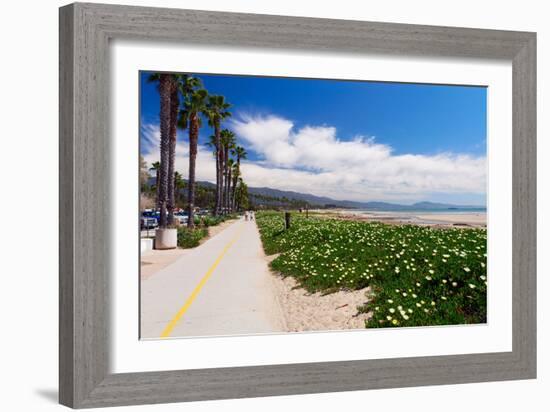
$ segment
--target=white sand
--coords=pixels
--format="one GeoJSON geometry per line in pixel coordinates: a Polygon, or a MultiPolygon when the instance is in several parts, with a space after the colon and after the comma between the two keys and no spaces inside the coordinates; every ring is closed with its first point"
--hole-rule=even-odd
{"type": "MultiPolygon", "coordinates": [[[[354,329],[364,329],[366,320],[370,317],[370,314],[357,314],[357,307],[365,304],[368,300],[367,296],[370,292],[370,288],[353,291],[341,291],[326,295],[319,293],[311,294],[301,287],[297,287],[296,281],[291,277],[284,278],[276,273],[272,277],[276,295],[284,318],[285,329],[290,332],[339,330],[354,329]]],[[[267,257],[268,261],[273,260],[277,255],[267,257]]]]}
{"type": "Polygon", "coordinates": [[[472,225],[477,226],[486,225],[487,221],[486,213],[457,213],[455,214],[439,214],[421,215],[415,216],[419,219],[427,221],[433,221],[446,223],[453,224],[457,224],[472,225]]]}

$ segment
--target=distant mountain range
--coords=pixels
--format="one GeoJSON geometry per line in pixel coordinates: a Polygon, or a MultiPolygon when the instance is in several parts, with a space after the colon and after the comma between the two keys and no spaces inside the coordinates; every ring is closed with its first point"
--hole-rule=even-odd
{"type": "MultiPolygon", "coordinates": [[[[248,187],[249,196],[254,203],[269,206],[281,206],[285,204],[297,202],[306,202],[312,207],[335,208],[366,209],[371,210],[394,211],[445,210],[476,210],[485,209],[485,206],[463,205],[458,205],[425,201],[407,205],[385,202],[374,201],[368,202],[362,202],[346,200],[338,200],[327,197],[318,196],[310,194],[291,191],[286,191],[265,187],[248,187]]],[[[197,185],[214,190],[215,184],[205,181],[198,181],[197,185]]],[[[155,185],[155,178],[150,178],[149,185],[155,185]]]]}
{"type": "Polygon", "coordinates": [[[347,208],[377,210],[391,211],[424,210],[455,210],[486,209],[482,206],[463,205],[429,202],[418,202],[411,205],[407,205],[392,203],[371,201],[373,202],[361,202],[345,200],[337,200],[326,197],[317,196],[310,194],[301,193],[290,191],[285,191],[263,187],[261,188],[253,187],[248,188],[249,195],[255,196],[275,198],[284,198],[292,200],[304,201],[313,206],[347,208]]]}

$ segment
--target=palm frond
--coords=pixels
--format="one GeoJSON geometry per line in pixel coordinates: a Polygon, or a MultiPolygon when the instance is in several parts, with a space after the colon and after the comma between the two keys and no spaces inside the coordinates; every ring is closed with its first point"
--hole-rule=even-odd
{"type": "Polygon", "coordinates": [[[183,130],[187,129],[189,121],[189,110],[181,110],[180,113],[180,117],[179,115],[177,127],[183,130]]]}

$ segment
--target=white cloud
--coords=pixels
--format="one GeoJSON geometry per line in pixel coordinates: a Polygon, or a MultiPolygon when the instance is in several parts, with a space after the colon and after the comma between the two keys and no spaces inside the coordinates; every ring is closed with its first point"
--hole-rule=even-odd
{"type": "Polygon", "coordinates": [[[422,200],[435,193],[464,194],[486,194],[486,158],[462,154],[445,153],[434,155],[408,154],[394,155],[390,146],[378,143],[372,138],[359,136],[347,141],[338,139],[335,127],[325,126],[306,126],[296,130],[291,121],[274,116],[244,116],[239,120],[232,120],[232,126],[238,136],[263,158],[261,166],[249,164],[244,168],[251,186],[261,185],[275,187],[281,187],[281,181],[287,190],[298,190],[340,199],[365,200],[422,200]]]}
{"type": "Polygon", "coordinates": [[[241,120],[232,120],[232,126],[238,136],[243,138],[255,151],[263,156],[268,164],[281,167],[304,168],[312,170],[337,171],[347,167],[351,164],[363,164],[367,162],[377,162],[384,159],[390,155],[391,148],[385,145],[375,143],[373,139],[367,139],[359,136],[349,142],[336,139],[336,131],[335,127],[319,126],[306,126],[296,132],[292,131],[294,126],[291,121],[274,116],[260,117],[252,117],[246,116],[241,120]]]}
{"type": "MultiPolygon", "coordinates": [[[[358,136],[350,140],[339,140],[336,128],[328,126],[307,126],[297,130],[290,120],[275,116],[244,116],[237,120],[232,120],[231,126],[244,146],[258,154],[260,160],[243,162],[243,176],[250,187],[269,187],[284,190],[289,190],[340,199],[364,201],[379,200],[410,202],[429,199],[436,195],[441,199],[441,194],[452,195],[454,199],[463,195],[483,200],[486,192],[486,158],[464,154],[444,153],[433,155],[411,154],[394,155],[390,146],[378,143],[373,138],[358,136]]],[[[209,148],[200,146],[197,161],[197,180],[215,181],[215,161],[209,148]]],[[[176,169],[186,176],[188,172],[188,146],[186,140],[177,144],[176,169]]],[[[158,147],[158,127],[142,127],[143,139],[152,142],[151,147],[158,147]]],[[[158,159],[158,148],[144,156],[148,164],[158,159]]]]}

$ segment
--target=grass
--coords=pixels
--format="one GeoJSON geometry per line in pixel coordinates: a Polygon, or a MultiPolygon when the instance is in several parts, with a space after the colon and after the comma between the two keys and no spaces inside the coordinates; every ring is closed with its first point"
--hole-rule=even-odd
{"type": "Polygon", "coordinates": [[[271,212],[259,212],[256,217],[266,255],[281,253],[270,265],[284,276],[293,276],[307,291],[328,293],[340,290],[357,290],[370,286],[371,294],[366,304],[358,308],[359,312],[371,312],[372,316],[366,323],[366,327],[418,326],[486,323],[486,301],[487,281],[486,258],[486,229],[442,229],[409,225],[389,225],[381,223],[358,222],[310,217],[306,219],[303,215],[293,214],[291,228],[285,231],[283,213],[271,212]]]}

